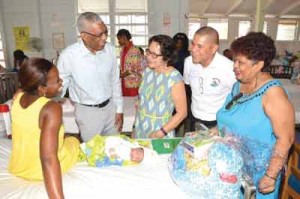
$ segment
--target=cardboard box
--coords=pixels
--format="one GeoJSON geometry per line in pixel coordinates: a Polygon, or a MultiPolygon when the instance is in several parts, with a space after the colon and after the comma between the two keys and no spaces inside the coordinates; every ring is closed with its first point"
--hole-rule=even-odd
{"type": "Polygon", "coordinates": [[[187,133],[182,143],[182,145],[185,149],[191,156],[200,160],[203,159],[207,159],[208,151],[208,150],[215,141],[216,141],[217,137],[215,136],[209,136],[209,135],[207,131],[196,131],[198,132],[193,132],[187,133]]]}

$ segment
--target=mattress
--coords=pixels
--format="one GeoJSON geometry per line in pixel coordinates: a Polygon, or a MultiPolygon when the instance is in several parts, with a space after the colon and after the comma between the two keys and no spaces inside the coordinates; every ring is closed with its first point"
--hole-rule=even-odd
{"type": "MultiPolygon", "coordinates": [[[[63,175],[63,186],[65,197],[66,198],[74,199],[79,198],[129,198],[133,199],[138,198],[162,198],[166,197],[179,199],[188,197],[172,180],[169,174],[168,167],[168,159],[169,155],[161,155],[155,165],[138,164],[140,165],[122,167],[114,166],[103,168],[90,167],[85,162],[77,163],[70,171],[63,175]]],[[[43,182],[31,182],[14,176],[9,173],[7,169],[11,147],[11,140],[2,138],[0,141],[0,199],[12,199],[16,198],[21,199],[38,199],[47,198],[47,194],[45,190],[43,182]]]]}

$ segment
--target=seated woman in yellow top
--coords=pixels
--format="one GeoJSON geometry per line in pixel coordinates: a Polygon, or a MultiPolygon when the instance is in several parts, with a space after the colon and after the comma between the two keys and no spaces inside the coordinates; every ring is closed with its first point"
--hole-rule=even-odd
{"type": "Polygon", "coordinates": [[[62,108],[59,103],[48,99],[56,96],[62,90],[62,81],[59,77],[57,68],[52,63],[47,60],[39,58],[32,58],[26,60],[19,72],[19,81],[22,91],[16,97],[13,103],[11,112],[12,116],[12,152],[9,165],[9,171],[16,176],[29,180],[44,180],[45,185],[49,198],[63,198],[62,178],[62,174],[68,170],[76,163],[79,152],[79,141],[74,137],[68,137],[64,139],[64,129],[62,125],[62,108]]]}

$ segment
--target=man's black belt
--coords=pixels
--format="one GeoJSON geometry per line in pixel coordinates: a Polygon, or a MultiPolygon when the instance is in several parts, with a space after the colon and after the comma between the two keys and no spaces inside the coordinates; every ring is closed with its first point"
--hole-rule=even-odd
{"type": "Polygon", "coordinates": [[[103,108],[104,107],[109,103],[110,99],[107,99],[107,100],[99,104],[93,105],[89,105],[83,104],[81,105],[92,107],[103,108]]]}
{"type": "Polygon", "coordinates": [[[206,127],[211,128],[217,125],[217,121],[215,120],[211,121],[207,121],[199,119],[193,116],[192,120],[195,122],[199,122],[205,125],[206,127]]]}

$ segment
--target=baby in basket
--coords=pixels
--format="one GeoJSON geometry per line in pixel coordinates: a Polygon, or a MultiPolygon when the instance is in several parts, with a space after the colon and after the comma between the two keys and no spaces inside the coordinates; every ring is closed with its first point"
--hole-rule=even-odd
{"type": "Polygon", "coordinates": [[[155,151],[149,148],[140,146],[137,141],[134,140],[122,135],[118,135],[106,136],[97,135],[87,142],[81,144],[81,147],[83,154],[81,154],[82,159],[86,159],[90,166],[102,167],[106,166],[115,165],[123,166],[130,165],[138,163],[148,164],[149,163],[154,162],[158,155],[155,151]]]}

